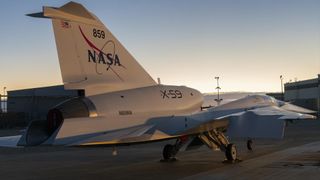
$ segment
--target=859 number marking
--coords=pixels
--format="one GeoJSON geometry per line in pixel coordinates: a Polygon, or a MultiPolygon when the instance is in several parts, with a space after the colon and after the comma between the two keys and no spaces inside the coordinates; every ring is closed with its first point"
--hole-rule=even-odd
{"type": "Polygon", "coordinates": [[[100,38],[105,39],[105,32],[103,30],[95,29],[94,27],[93,32],[93,36],[97,38],[100,38]]]}

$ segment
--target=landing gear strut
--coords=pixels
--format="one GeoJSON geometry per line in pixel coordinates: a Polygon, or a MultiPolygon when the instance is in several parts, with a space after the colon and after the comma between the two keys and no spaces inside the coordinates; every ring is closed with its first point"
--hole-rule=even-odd
{"type": "Polygon", "coordinates": [[[202,142],[208,146],[211,150],[219,149],[224,152],[225,152],[226,159],[230,162],[233,162],[237,160],[237,150],[235,145],[229,142],[222,132],[223,131],[219,131],[216,129],[209,131],[199,135],[198,137],[202,140],[202,142]]]}

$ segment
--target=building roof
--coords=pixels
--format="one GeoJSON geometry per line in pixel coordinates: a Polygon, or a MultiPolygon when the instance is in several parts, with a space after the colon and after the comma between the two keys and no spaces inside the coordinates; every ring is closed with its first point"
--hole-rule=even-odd
{"type": "Polygon", "coordinates": [[[311,79],[300,81],[293,82],[287,83],[284,84],[285,88],[285,90],[303,89],[306,88],[315,88],[320,86],[320,74],[318,74],[318,78],[311,79]]]}
{"type": "Polygon", "coordinates": [[[8,91],[8,96],[76,96],[78,95],[78,91],[76,90],[65,90],[63,85],[55,85],[57,86],[40,87],[36,88],[24,89],[18,90],[8,91]]]}

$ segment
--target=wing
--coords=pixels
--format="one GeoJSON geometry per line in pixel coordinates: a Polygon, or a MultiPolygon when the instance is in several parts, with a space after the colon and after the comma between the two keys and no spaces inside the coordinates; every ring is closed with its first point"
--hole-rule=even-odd
{"type": "Polygon", "coordinates": [[[281,105],[281,109],[288,110],[286,111],[291,111],[299,113],[303,113],[312,114],[316,113],[316,111],[314,111],[304,108],[288,103],[285,103],[282,107],[281,105]]]}
{"type": "Polygon", "coordinates": [[[278,139],[283,138],[287,121],[286,120],[314,119],[315,117],[311,115],[288,111],[274,106],[265,107],[249,110],[242,114],[237,116],[233,115],[228,117],[229,121],[229,126],[227,132],[227,136],[234,138],[271,138],[278,139]]]}
{"type": "Polygon", "coordinates": [[[305,113],[311,113],[315,112],[304,108],[303,108],[289,104],[287,104],[287,105],[279,107],[271,106],[269,107],[259,108],[251,110],[250,111],[255,113],[256,115],[263,116],[279,116],[279,119],[290,120],[309,119],[315,119],[315,116],[307,114],[305,113]],[[293,108],[288,108],[291,107],[293,108]]]}
{"type": "Polygon", "coordinates": [[[273,106],[269,106],[267,107],[257,108],[249,110],[239,111],[235,113],[223,114],[223,113],[211,111],[204,113],[200,116],[194,116],[188,121],[193,121],[194,125],[190,128],[180,132],[177,134],[194,134],[201,133],[215,129],[221,129],[222,131],[227,130],[227,136],[234,138],[274,138],[276,139],[283,138],[286,124],[287,120],[315,119],[313,115],[299,113],[285,110],[281,108],[273,106]],[[222,114],[216,117],[214,114],[222,114]]]}

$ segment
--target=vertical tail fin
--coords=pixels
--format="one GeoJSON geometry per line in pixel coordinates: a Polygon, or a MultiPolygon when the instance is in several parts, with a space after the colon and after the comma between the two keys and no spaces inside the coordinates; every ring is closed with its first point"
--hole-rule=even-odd
{"type": "Polygon", "coordinates": [[[91,95],[115,91],[134,88],[155,85],[156,83],[134,58],[101,22],[96,16],[91,13],[80,4],[74,2],[70,2],[59,8],[44,7],[42,13],[29,14],[29,16],[36,17],[44,17],[52,19],[53,26],[63,81],[66,89],[85,89],[87,95],[91,95]]]}

